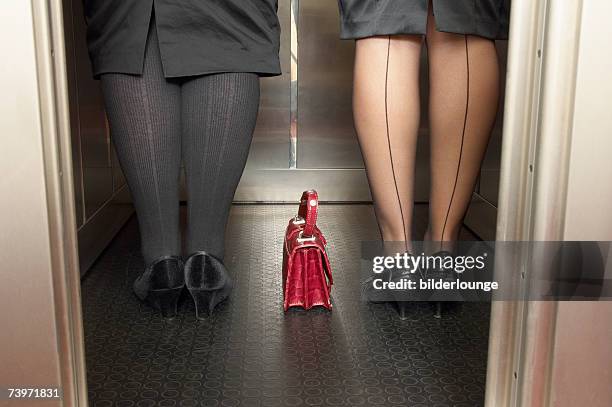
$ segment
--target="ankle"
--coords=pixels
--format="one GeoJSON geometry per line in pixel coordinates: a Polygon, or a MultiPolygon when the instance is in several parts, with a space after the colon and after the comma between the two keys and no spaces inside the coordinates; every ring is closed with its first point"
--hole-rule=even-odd
{"type": "Polygon", "coordinates": [[[425,235],[424,241],[425,241],[424,247],[426,252],[431,253],[442,251],[453,252],[456,246],[458,240],[459,232],[459,228],[447,228],[444,233],[444,236],[440,233],[433,233],[428,229],[425,235]]]}

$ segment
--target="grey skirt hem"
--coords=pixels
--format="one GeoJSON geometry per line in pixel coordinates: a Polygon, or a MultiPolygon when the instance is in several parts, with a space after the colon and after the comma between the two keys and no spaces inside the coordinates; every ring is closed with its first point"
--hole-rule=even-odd
{"type": "Polygon", "coordinates": [[[465,35],[474,35],[493,40],[508,39],[510,7],[510,0],[380,0],[376,1],[366,0],[338,0],[340,13],[341,31],[340,35],[342,39],[357,39],[375,36],[394,35],[426,35],[429,9],[431,5],[437,31],[465,35]]]}
{"type": "Polygon", "coordinates": [[[241,0],[206,1],[193,0],[84,0],[87,28],[87,42],[94,79],[106,73],[142,74],[148,32],[153,23],[157,32],[164,77],[169,78],[186,77],[225,72],[247,72],[265,76],[281,75],[281,71],[278,52],[280,47],[280,27],[277,15],[278,0],[254,0],[246,2],[241,0]]]}
{"type": "MultiPolygon", "coordinates": [[[[426,25],[409,17],[403,16],[382,16],[374,21],[342,21],[340,38],[345,40],[354,39],[359,39],[377,36],[400,35],[425,35],[427,30],[426,25]]],[[[501,26],[497,21],[486,21],[482,20],[475,23],[468,21],[464,21],[460,18],[455,18],[453,23],[440,24],[436,22],[436,30],[441,32],[465,35],[474,35],[493,40],[504,40],[508,39],[508,30],[507,26],[501,26]]]]}
{"type": "MultiPolygon", "coordinates": [[[[280,64],[278,60],[278,54],[273,52],[260,54],[249,53],[241,58],[236,58],[237,52],[218,52],[214,61],[204,56],[199,58],[193,53],[191,59],[186,61],[178,57],[178,55],[164,58],[162,55],[162,64],[165,79],[196,76],[223,73],[253,73],[263,77],[282,75],[280,64]]],[[[117,73],[135,75],[141,75],[143,71],[143,66],[134,64],[132,60],[134,53],[123,53],[114,52],[110,54],[91,55],[94,79],[100,79],[101,75],[109,73],[117,73]]]]}

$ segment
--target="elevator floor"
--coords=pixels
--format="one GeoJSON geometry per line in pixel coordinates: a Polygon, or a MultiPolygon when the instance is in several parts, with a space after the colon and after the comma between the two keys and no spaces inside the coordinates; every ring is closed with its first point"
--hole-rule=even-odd
{"type": "MultiPolygon", "coordinates": [[[[195,320],[193,303],[183,295],[178,319],[166,321],[137,299],[131,289],[132,283],[144,267],[139,251],[139,239],[136,218],[132,218],[84,278],[82,286],[89,402],[93,406],[426,406],[483,406],[489,319],[489,304],[469,303],[446,308],[442,318],[434,319],[431,305],[423,303],[413,305],[410,321],[400,321],[392,304],[369,304],[361,301],[359,291],[359,262],[361,241],[377,239],[378,231],[371,205],[322,205],[319,225],[328,238],[335,283],[333,290],[333,312],[321,310],[282,312],[281,271],[283,230],[296,209],[294,205],[236,205],[232,210],[227,239],[226,262],[236,284],[230,300],[220,305],[208,321],[195,320]]],[[[417,236],[423,232],[426,222],[426,208],[417,205],[415,219],[417,236]]]]}

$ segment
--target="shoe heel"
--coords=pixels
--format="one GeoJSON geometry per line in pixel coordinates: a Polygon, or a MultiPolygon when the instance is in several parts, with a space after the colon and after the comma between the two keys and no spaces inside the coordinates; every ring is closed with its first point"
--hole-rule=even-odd
{"type": "Polygon", "coordinates": [[[218,296],[220,291],[216,290],[189,289],[189,291],[194,301],[196,314],[196,318],[200,320],[205,319],[211,315],[216,305],[220,302],[218,296]]]}
{"type": "Polygon", "coordinates": [[[163,317],[167,319],[171,319],[177,316],[178,302],[183,288],[182,286],[176,288],[151,290],[148,295],[148,299],[152,306],[160,311],[163,317]]]}
{"type": "Polygon", "coordinates": [[[442,302],[436,302],[435,305],[436,305],[436,309],[434,314],[434,318],[439,319],[443,318],[442,317],[442,302]]]}
{"type": "Polygon", "coordinates": [[[398,313],[400,320],[405,320],[409,319],[408,315],[408,311],[411,303],[407,301],[398,301],[396,302],[398,310],[398,313]]]}

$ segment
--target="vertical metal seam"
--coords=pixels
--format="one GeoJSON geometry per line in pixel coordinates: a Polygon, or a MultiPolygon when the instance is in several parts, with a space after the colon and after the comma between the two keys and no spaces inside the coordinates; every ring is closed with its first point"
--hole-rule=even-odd
{"type": "MultiPolygon", "coordinates": [[[[573,43],[569,47],[572,51],[572,55],[563,55],[566,61],[571,59],[573,65],[569,64],[571,72],[565,72],[572,82],[563,92],[563,96],[560,100],[565,102],[562,107],[556,107],[556,100],[550,109],[557,110],[567,109],[567,118],[555,116],[555,121],[561,128],[554,129],[554,136],[560,136],[561,145],[551,150],[561,154],[555,158],[561,163],[556,169],[559,182],[556,187],[553,213],[543,213],[545,226],[538,227],[536,220],[540,211],[550,205],[543,204],[542,196],[531,196],[531,205],[528,213],[529,223],[528,240],[562,240],[565,227],[565,216],[569,175],[569,152],[571,148],[573,121],[573,109],[575,102],[577,63],[580,41],[583,0],[574,0],[575,13],[568,14],[574,19],[569,29],[573,28],[574,34],[573,43]]],[[[545,368],[542,387],[539,389],[544,405],[550,405],[552,394],[552,370],[554,358],[554,347],[556,336],[556,317],[558,309],[558,302],[553,302],[548,310],[532,303],[527,304],[522,322],[526,324],[530,313],[534,313],[539,323],[549,330],[538,337],[539,341],[545,340],[549,346],[545,361],[545,368]]],[[[551,114],[545,106],[550,97],[546,88],[554,88],[555,81],[558,77],[548,81],[544,77],[549,71],[551,62],[545,63],[543,57],[541,63],[539,94],[535,133],[536,137],[533,154],[533,166],[538,158],[543,157],[541,151],[550,149],[551,128],[550,119],[551,114]]],[[[519,370],[527,363],[533,363],[534,354],[538,354],[533,337],[527,337],[527,332],[523,332],[519,346],[519,370]]],[[[518,406],[525,397],[534,397],[534,390],[529,381],[522,380],[517,384],[516,401],[518,406]]],[[[532,194],[542,182],[540,174],[532,176],[532,194]]],[[[550,25],[546,23],[542,43],[552,36],[550,25]]],[[[550,10],[556,4],[546,0],[546,17],[554,12],[550,10]]],[[[533,255],[531,251],[525,265],[532,264],[533,255]]],[[[557,5],[561,12],[568,12],[557,5]]],[[[551,166],[543,166],[545,172],[551,166]]],[[[563,23],[563,29],[567,30],[567,25],[563,23]]],[[[565,5],[568,9],[571,5],[565,5]]],[[[548,178],[544,175],[544,181],[548,178]]]]}
{"type": "Polygon", "coordinates": [[[290,126],[289,131],[290,135],[289,158],[289,169],[297,169],[298,153],[298,108],[299,86],[299,0],[291,0],[290,7],[290,16],[292,20],[290,34],[290,86],[290,126]]]}
{"type": "MultiPolygon", "coordinates": [[[[87,216],[85,196],[85,187],[83,165],[83,150],[81,136],[80,119],[78,122],[78,135],[77,142],[78,140],[79,164],[79,175],[78,180],[81,192],[78,198],[80,201],[82,210],[79,222],[77,222],[77,228],[79,228],[87,222],[87,216]]],[[[71,24],[71,34],[73,44],[76,43],[74,27],[74,24],[71,24]]],[[[73,51],[74,59],[73,69],[77,73],[76,54],[73,51]]],[[[74,15],[74,7],[72,1],[70,0],[70,15],[74,15]]],[[[78,98],[79,92],[78,80],[75,84],[76,94],[78,98]]],[[[80,107],[78,103],[76,105],[77,117],[80,117],[80,107]]],[[[84,14],[85,22],[86,20],[85,16],[84,14]]]]}
{"type": "MultiPolygon", "coordinates": [[[[533,176],[528,167],[533,161],[534,140],[539,107],[542,61],[536,54],[542,49],[544,28],[546,24],[546,14],[547,0],[535,4],[527,0],[516,0],[512,5],[511,10],[508,74],[508,80],[506,84],[506,102],[503,132],[502,176],[500,185],[496,240],[505,241],[519,241],[529,239],[528,232],[531,219],[529,215],[533,196],[533,176]],[[524,182],[516,182],[517,178],[524,182]]],[[[485,400],[486,406],[517,406],[519,369],[521,357],[520,343],[524,334],[523,329],[527,311],[525,305],[519,301],[513,302],[496,302],[492,304],[486,391],[485,400]]],[[[512,260],[518,269],[526,270],[525,253],[518,253],[512,260]]]]}
{"type": "Polygon", "coordinates": [[[57,372],[62,390],[63,404],[76,405],[87,403],[87,398],[80,296],[80,277],[78,271],[78,251],[77,246],[74,186],[72,170],[72,153],[70,135],[70,117],[68,111],[68,92],[66,72],[65,44],[62,20],[62,4],[43,0],[32,0],[30,3],[34,41],[40,127],[42,139],[42,157],[44,172],[44,189],[45,193],[50,257],[50,269],[52,273],[52,290],[55,318],[54,323],[58,365],[57,372]]]}

